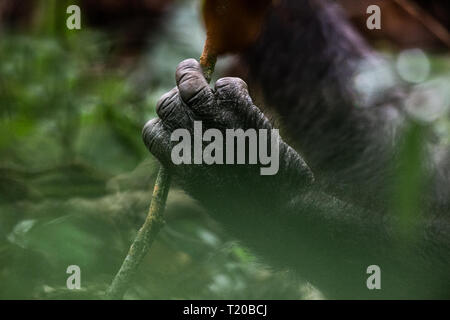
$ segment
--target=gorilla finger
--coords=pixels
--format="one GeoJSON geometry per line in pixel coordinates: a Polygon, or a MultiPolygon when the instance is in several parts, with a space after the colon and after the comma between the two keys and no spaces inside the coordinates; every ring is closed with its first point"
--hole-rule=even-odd
{"type": "Polygon", "coordinates": [[[156,111],[158,115],[166,127],[172,130],[179,128],[185,128],[189,127],[191,121],[186,109],[186,108],[180,98],[178,88],[175,88],[170,91],[161,97],[156,106],[156,111]]]}
{"type": "Polygon", "coordinates": [[[171,164],[171,156],[170,158],[171,150],[170,132],[158,117],[147,122],[143,129],[142,134],[143,140],[146,146],[151,153],[164,165],[169,167],[171,164]]]}
{"type": "Polygon", "coordinates": [[[195,112],[196,110],[206,106],[213,98],[212,91],[205,78],[200,64],[194,59],[188,59],[179,64],[176,71],[176,80],[181,99],[195,112]]]}
{"type": "Polygon", "coordinates": [[[222,102],[227,101],[233,103],[227,103],[223,105],[227,107],[228,114],[231,114],[242,122],[240,126],[251,128],[270,129],[273,127],[264,115],[253,103],[251,96],[250,96],[246,82],[239,78],[226,77],[218,80],[215,85],[215,93],[217,102],[222,102]]]}
{"type": "Polygon", "coordinates": [[[179,89],[175,88],[173,89],[162,96],[161,97],[157,103],[156,108],[156,112],[161,119],[166,118],[166,116],[173,112],[173,108],[176,107],[174,103],[178,97],[177,96],[178,90],[179,89]]]}
{"type": "Polygon", "coordinates": [[[218,100],[230,100],[252,104],[252,100],[250,96],[246,82],[239,78],[227,77],[217,80],[215,85],[215,89],[218,100]]]}

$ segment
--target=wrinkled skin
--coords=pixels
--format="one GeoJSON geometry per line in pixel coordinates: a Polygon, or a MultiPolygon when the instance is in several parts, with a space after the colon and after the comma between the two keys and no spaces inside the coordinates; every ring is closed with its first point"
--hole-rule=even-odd
{"type": "MultiPolygon", "coordinates": [[[[423,248],[406,248],[396,245],[388,223],[371,212],[339,201],[322,193],[314,186],[312,173],[298,153],[284,142],[280,142],[280,172],[275,176],[260,176],[259,166],[199,165],[173,165],[170,157],[172,144],[169,136],[177,127],[192,130],[194,120],[202,120],[205,128],[231,129],[236,128],[272,128],[270,122],[252,102],[245,83],[237,78],[222,78],[216,84],[214,90],[210,89],[202,75],[199,63],[191,59],[181,63],[176,71],[177,87],[162,97],[157,106],[158,119],[148,121],[143,131],[144,141],[149,149],[173,174],[176,182],[188,193],[209,209],[214,218],[223,223],[228,230],[278,266],[290,266],[324,291],[329,297],[386,297],[368,291],[365,287],[365,268],[375,261],[386,268],[396,266],[396,272],[385,276],[383,284],[388,288],[387,297],[403,297],[412,288],[416,288],[416,284],[411,278],[422,272],[429,259],[434,259],[427,251],[429,242],[422,244],[423,248]],[[425,256],[416,256],[416,249],[425,256]],[[404,271],[406,276],[399,276],[404,271]]],[[[437,281],[433,278],[440,265],[436,264],[427,281],[437,281]]],[[[445,287],[438,286],[438,293],[442,294],[445,287]]]]}
{"type": "Polygon", "coordinates": [[[145,127],[143,133],[145,143],[151,152],[166,166],[171,170],[181,185],[186,191],[214,204],[222,197],[237,199],[243,195],[250,198],[245,201],[261,201],[261,195],[255,193],[263,191],[260,187],[261,183],[265,186],[264,191],[268,197],[266,201],[283,200],[276,197],[271,197],[271,193],[281,184],[280,177],[291,176],[293,181],[291,186],[286,191],[285,199],[292,198],[290,191],[311,184],[313,175],[298,153],[282,141],[280,143],[280,174],[273,176],[260,176],[259,167],[255,166],[201,165],[186,165],[174,166],[171,160],[172,144],[170,140],[170,134],[177,128],[187,128],[192,134],[194,121],[202,121],[204,131],[210,128],[219,129],[224,133],[226,129],[272,129],[272,125],[260,110],[253,104],[245,82],[237,78],[223,78],[216,82],[214,90],[209,87],[203,75],[201,67],[196,60],[191,59],[183,62],[178,66],[176,73],[177,88],[173,89],[161,98],[156,108],[159,119],[152,120],[145,127]],[[246,191],[249,187],[255,191],[254,197],[246,191]]]}
{"type": "Polygon", "coordinates": [[[406,239],[396,230],[397,218],[386,209],[386,196],[391,174],[388,168],[396,149],[393,145],[395,128],[405,119],[394,93],[385,92],[371,107],[356,108],[349,82],[354,71],[352,61],[368,58],[372,55],[342,20],[332,20],[338,17],[333,10],[313,8],[303,1],[283,0],[281,6],[269,19],[260,41],[243,58],[249,65],[251,82],[258,82],[267,103],[276,109],[297,150],[280,141],[280,170],[276,176],[260,176],[259,166],[201,165],[173,165],[170,158],[172,144],[169,136],[177,127],[192,130],[193,120],[201,120],[205,129],[272,129],[272,124],[253,103],[245,83],[237,78],[219,79],[211,90],[202,75],[200,65],[194,60],[186,60],[179,65],[176,72],[177,87],[162,97],[157,106],[158,119],[149,121],[143,131],[144,140],[151,153],[172,172],[176,183],[205,207],[229,232],[267,260],[272,266],[291,269],[320,289],[327,298],[450,298],[450,240],[448,206],[449,185],[446,165],[437,169],[435,189],[431,188],[426,215],[414,240],[406,239]],[[367,290],[367,266],[380,265],[382,272],[382,290],[367,290]],[[296,14],[304,28],[310,28],[310,32],[302,32],[283,22],[288,13],[292,25],[296,14]],[[280,52],[290,55],[288,59],[278,61],[274,68],[280,52]],[[307,47],[293,48],[292,43],[310,43],[307,47]],[[304,161],[297,151],[301,152],[308,160],[304,161]]]}

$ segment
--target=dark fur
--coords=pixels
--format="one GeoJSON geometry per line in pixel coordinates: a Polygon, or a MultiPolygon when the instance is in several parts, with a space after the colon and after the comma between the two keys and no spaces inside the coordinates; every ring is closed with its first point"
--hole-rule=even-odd
{"type": "Polygon", "coordinates": [[[299,154],[285,143],[281,143],[280,173],[273,177],[260,177],[258,169],[248,166],[172,166],[170,159],[170,132],[179,127],[191,129],[194,120],[201,120],[211,128],[271,128],[270,122],[253,104],[245,86],[240,79],[230,78],[219,80],[214,90],[210,90],[202,76],[199,64],[192,60],[184,61],[177,69],[177,87],[161,99],[157,109],[160,119],[149,122],[144,129],[144,140],[152,153],[164,164],[170,168],[181,187],[198,200],[233,234],[277,266],[291,268],[322,290],[327,297],[354,298],[450,298],[450,245],[448,205],[449,175],[447,162],[434,173],[436,187],[428,198],[430,210],[414,241],[407,241],[396,231],[396,217],[389,214],[386,203],[392,171],[390,165],[396,157],[395,134],[406,122],[398,88],[381,92],[378,98],[361,107],[362,101],[351,85],[359,61],[377,59],[341,16],[338,9],[323,1],[285,0],[269,17],[259,41],[245,56],[250,72],[250,82],[262,88],[265,101],[277,111],[292,140],[312,170],[307,167],[299,154]],[[373,263],[382,267],[382,291],[369,291],[366,287],[366,268],[373,263]],[[311,186],[313,171],[316,181],[311,186]]]}

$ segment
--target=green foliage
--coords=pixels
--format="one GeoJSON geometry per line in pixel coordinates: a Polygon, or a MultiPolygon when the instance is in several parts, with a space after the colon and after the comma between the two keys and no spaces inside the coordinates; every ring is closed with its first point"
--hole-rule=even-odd
{"type": "MultiPolygon", "coordinates": [[[[106,35],[87,29],[77,33],[57,32],[62,22],[50,19],[59,1],[42,1],[42,23],[28,34],[7,33],[1,35],[0,50],[0,281],[0,299],[22,298],[99,298],[114,276],[147,212],[154,180],[158,167],[141,142],[141,130],[146,120],[155,116],[154,107],[159,96],[174,85],[174,66],[184,58],[197,56],[201,52],[202,34],[195,15],[196,9],[190,3],[177,12],[144,58],[133,68],[123,68],[112,50],[112,43],[106,35]],[[82,291],[71,292],[66,289],[67,267],[72,264],[79,265],[82,272],[82,291]],[[193,39],[189,34],[199,34],[199,39],[193,39]]],[[[230,241],[193,201],[175,189],[170,193],[167,214],[168,223],[141,269],[138,279],[125,297],[130,299],[237,298],[299,298],[303,295],[301,283],[284,273],[271,273],[248,252],[238,244],[230,241]]]]}
{"type": "MultiPolygon", "coordinates": [[[[141,129],[145,121],[154,116],[154,107],[159,96],[174,85],[174,68],[181,59],[199,56],[203,37],[192,3],[184,5],[171,17],[162,33],[154,37],[146,55],[133,67],[124,68],[112,50],[113,42],[108,36],[85,28],[79,33],[57,32],[61,23],[50,18],[58,1],[42,1],[43,21],[34,31],[23,34],[1,33],[0,53],[0,298],[98,298],[114,276],[147,212],[153,183],[158,167],[141,142],[141,129]],[[82,272],[82,292],[75,293],[65,290],[67,266],[80,265],[82,272]]],[[[244,248],[227,237],[217,225],[207,217],[200,207],[178,190],[174,189],[169,196],[167,215],[168,222],[151,251],[126,298],[147,299],[178,299],[191,298],[204,299],[235,298],[278,299],[321,298],[320,293],[286,272],[269,270],[244,248]]],[[[396,178],[393,210],[400,218],[400,226],[408,233],[410,222],[421,214],[416,200],[424,185],[420,171],[423,135],[429,133],[420,126],[413,126],[407,130],[399,160],[404,165],[396,178]]],[[[450,122],[444,118],[433,126],[443,144],[450,143],[450,122]]],[[[435,63],[437,70],[448,70],[448,58],[438,58],[435,63]]]]}
{"type": "Polygon", "coordinates": [[[425,182],[426,173],[424,171],[423,164],[425,160],[424,140],[425,136],[425,128],[417,124],[411,124],[405,131],[403,135],[403,140],[400,147],[398,163],[399,168],[397,171],[392,194],[393,196],[393,212],[398,218],[398,232],[404,237],[408,238],[408,240],[420,231],[421,226],[423,226],[422,213],[423,208],[420,206],[423,202],[423,197],[426,193],[425,182]]]}

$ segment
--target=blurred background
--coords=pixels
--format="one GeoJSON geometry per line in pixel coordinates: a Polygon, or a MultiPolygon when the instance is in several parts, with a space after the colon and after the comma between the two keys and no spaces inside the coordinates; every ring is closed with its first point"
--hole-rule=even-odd
{"type": "MultiPolygon", "coordinates": [[[[0,299],[24,299],[99,298],[114,276],[147,212],[158,164],[147,151],[141,141],[141,128],[148,119],[155,117],[155,105],[160,96],[174,86],[174,69],[181,60],[200,55],[205,37],[199,14],[199,0],[30,0],[24,1],[0,0],[0,299]],[[82,30],[68,30],[66,9],[71,3],[81,6],[82,30]],[[68,265],[80,265],[82,291],[66,291],[68,265]]],[[[140,269],[135,282],[126,295],[128,299],[325,299],[317,289],[286,270],[273,270],[222,231],[193,200],[175,187],[170,192],[167,211],[167,223],[140,269]]],[[[450,89],[450,63],[448,30],[450,26],[449,2],[445,0],[339,0],[350,20],[381,54],[393,58],[395,70],[403,80],[417,87],[419,94],[410,102],[411,108],[443,148],[450,145],[449,95],[450,89]],[[376,3],[382,8],[382,29],[371,31],[366,28],[366,8],[376,3]],[[428,108],[416,110],[418,100],[428,108]]],[[[414,210],[415,202],[399,200],[393,207],[400,212],[414,210]]],[[[231,57],[218,64],[218,75],[226,73],[233,61],[231,57]]],[[[410,184],[407,171],[399,173],[399,189],[410,184]]],[[[405,157],[417,156],[416,149],[405,144],[405,157]]],[[[421,143],[416,127],[410,134],[414,143],[421,143]]],[[[370,88],[370,79],[362,82],[370,88]]],[[[413,165],[404,170],[416,170],[413,165]]]]}

